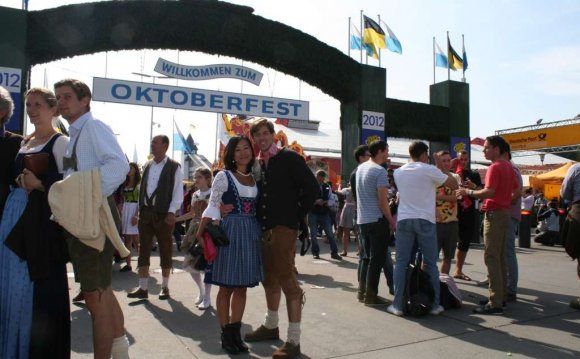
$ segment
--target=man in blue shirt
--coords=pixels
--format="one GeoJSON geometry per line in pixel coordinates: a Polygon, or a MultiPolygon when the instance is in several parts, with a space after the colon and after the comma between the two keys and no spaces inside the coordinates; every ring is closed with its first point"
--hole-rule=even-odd
{"type": "MultiPolygon", "coordinates": [[[[70,124],[69,130],[71,137],[66,153],[65,164],[65,176],[77,171],[88,171],[99,167],[101,178],[101,190],[103,195],[110,196],[125,179],[129,166],[113,132],[109,126],[93,117],[90,111],[91,91],[85,83],[71,78],[56,83],[54,87],[60,113],[70,124]]],[[[79,282],[93,323],[93,336],[94,358],[128,359],[129,342],[125,334],[123,313],[111,288],[111,282],[113,247],[110,241],[106,239],[104,248],[101,252],[84,244],[78,239],[67,233],[69,252],[75,272],[75,280],[79,282]]],[[[111,209],[116,212],[114,205],[111,209]]]]}

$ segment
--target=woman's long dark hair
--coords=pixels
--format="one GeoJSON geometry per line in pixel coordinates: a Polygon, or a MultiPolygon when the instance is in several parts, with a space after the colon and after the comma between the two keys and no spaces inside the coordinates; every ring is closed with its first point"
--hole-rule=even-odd
{"type": "Polygon", "coordinates": [[[232,171],[236,171],[237,167],[234,159],[236,146],[242,141],[246,141],[250,149],[252,156],[251,160],[248,164],[245,172],[249,173],[254,163],[255,159],[255,155],[252,146],[251,142],[246,136],[238,135],[231,138],[226,146],[225,150],[224,159],[224,164],[226,169],[232,171]]]}
{"type": "MultiPolygon", "coordinates": [[[[130,161],[129,166],[134,168],[135,170],[134,184],[132,185],[135,187],[139,185],[141,179],[141,175],[139,167],[137,163],[131,162],[130,161]]],[[[126,177],[126,180],[124,184],[126,186],[130,184],[129,181],[130,181],[129,174],[129,172],[126,177]]]]}

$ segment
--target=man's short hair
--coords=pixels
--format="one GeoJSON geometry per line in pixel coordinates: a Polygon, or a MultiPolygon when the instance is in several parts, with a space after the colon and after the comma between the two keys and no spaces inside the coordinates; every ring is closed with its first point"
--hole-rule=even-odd
{"type": "Polygon", "coordinates": [[[316,173],[316,177],[321,177],[326,178],[326,176],[327,176],[325,171],[323,170],[318,170],[316,173]]]}
{"type": "Polygon", "coordinates": [[[158,136],[161,140],[162,144],[164,144],[168,146],[169,146],[170,141],[168,136],[166,135],[158,135],[157,138],[158,136]]]}
{"type": "Polygon", "coordinates": [[[437,154],[439,156],[450,155],[450,152],[446,150],[440,150],[442,151],[438,151],[437,154]]]}
{"type": "Polygon", "coordinates": [[[386,150],[388,146],[385,140],[378,140],[373,142],[369,145],[369,151],[371,155],[371,157],[375,157],[378,153],[380,151],[384,151],[386,150]]]}
{"type": "Polygon", "coordinates": [[[266,127],[271,134],[274,134],[275,132],[274,126],[272,122],[265,118],[261,118],[253,122],[250,128],[250,133],[252,137],[253,137],[258,130],[263,127],[266,127]]]}
{"type": "Polygon", "coordinates": [[[364,144],[365,145],[360,145],[355,148],[354,153],[355,161],[358,163],[360,163],[360,157],[364,156],[369,150],[369,149],[368,145],[364,144]]]}
{"type": "Polygon", "coordinates": [[[2,118],[0,118],[0,125],[2,125],[6,123],[12,116],[14,108],[14,104],[10,94],[8,90],[7,90],[3,87],[0,86],[0,110],[5,111],[6,111],[6,115],[2,118]]]}
{"type": "Polygon", "coordinates": [[[510,151],[510,147],[508,143],[502,137],[497,135],[492,135],[494,136],[490,136],[486,137],[486,141],[491,145],[494,147],[498,147],[500,151],[500,155],[510,151]]]}
{"type": "Polygon", "coordinates": [[[413,141],[409,146],[409,153],[412,159],[417,159],[424,153],[428,153],[429,148],[428,147],[424,142],[420,141],[413,141]]]}
{"type": "MultiPolygon", "coordinates": [[[[64,79],[59,81],[54,84],[55,93],[58,88],[63,87],[70,87],[76,95],[78,100],[88,97],[90,100],[92,97],[91,90],[85,83],[79,80],[73,79],[64,79]]],[[[87,111],[90,111],[90,105],[87,105],[87,111]]]]}
{"type": "Polygon", "coordinates": [[[463,150],[458,153],[461,155],[468,155],[468,152],[465,150],[463,150]]]}

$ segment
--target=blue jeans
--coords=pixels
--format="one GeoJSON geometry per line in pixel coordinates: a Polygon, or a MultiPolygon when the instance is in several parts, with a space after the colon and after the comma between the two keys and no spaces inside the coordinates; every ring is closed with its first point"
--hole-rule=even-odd
{"type": "Polygon", "coordinates": [[[507,295],[514,295],[517,293],[518,273],[518,264],[516,254],[515,244],[516,238],[516,233],[519,227],[520,220],[511,218],[510,226],[507,233],[505,254],[506,258],[507,274],[507,295]]]}
{"type": "Polygon", "coordinates": [[[388,222],[385,218],[381,218],[377,222],[364,224],[360,224],[361,232],[361,253],[359,256],[359,265],[358,269],[359,277],[359,291],[365,290],[365,295],[376,296],[378,292],[378,288],[381,271],[385,265],[387,259],[390,255],[388,246],[389,226],[388,222]]]}
{"type": "Polygon", "coordinates": [[[405,219],[397,222],[396,261],[394,272],[395,295],[393,305],[398,310],[403,310],[403,298],[405,289],[407,268],[411,258],[415,242],[417,242],[420,251],[423,257],[423,263],[429,276],[434,293],[434,300],[431,308],[439,307],[440,297],[440,288],[439,271],[437,267],[437,261],[438,257],[437,248],[436,224],[423,219],[405,219]]]}
{"type": "Polygon", "coordinates": [[[389,293],[392,294],[394,293],[394,282],[393,284],[394,276],[394,268],[390,250],[388,246],[387,245],[386,254],[386,259],[383,268],[384,275],[389,289],[389,293]]]}
{"type": "Polygon", "coordinates": [[[308,217],[308,221],[312,247],[312,252],[314,256],[318,256],[320,253],[320,249],[317,238],[317,230],[319,224],[325,233],[329,242],[332,254],[338,254],[338,249],[337,245],[330,219],[329,213],[319,214],[309,213],[308,217]]]}

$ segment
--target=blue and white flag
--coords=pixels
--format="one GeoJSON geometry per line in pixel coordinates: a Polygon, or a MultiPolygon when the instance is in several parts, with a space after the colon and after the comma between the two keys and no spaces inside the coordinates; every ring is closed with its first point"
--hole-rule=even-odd
{"type": "MultiPolygon", "coordinates": [[[[350,44],[350,48],[353,49],[357,50],[361,50],[364,48],[366,51],[368,56],[375,57],[375,51],[372,46],[366,43],[363,43],[360,31],[357,29],[355,25],[351,23],[350,44]]],[[[378,54],[376,54],[377,59],[378,58],[378,54]]]]}
{"type": "Polygon", "coordinates": [[[437,67],[449,68],[448,67],[448,61],[447,57],[444,52],[443,52],[435,40],[435,48],[436,46],[435,55],[435,62],[437,67]]]}
{"type": "Polygon", "coordinates": [[[396,36],[387,24],[382,20],[380,20],[380,24],[383,25],[387,32],[385,39],[386,45],[389,50],[397,53],[402,54],[402,46],[400,42],[396,36]]]}
{"type": "Polygon", "coordinates": [[[173,135],[174,147],[173,145],[174,150],[183,152],[189,154],[193,152],[193,150],[188,143],[185,137],[184,137],[177,124],[174,119],[174,125],[177,132],[176,134],[175,131],[173,135]]]}

